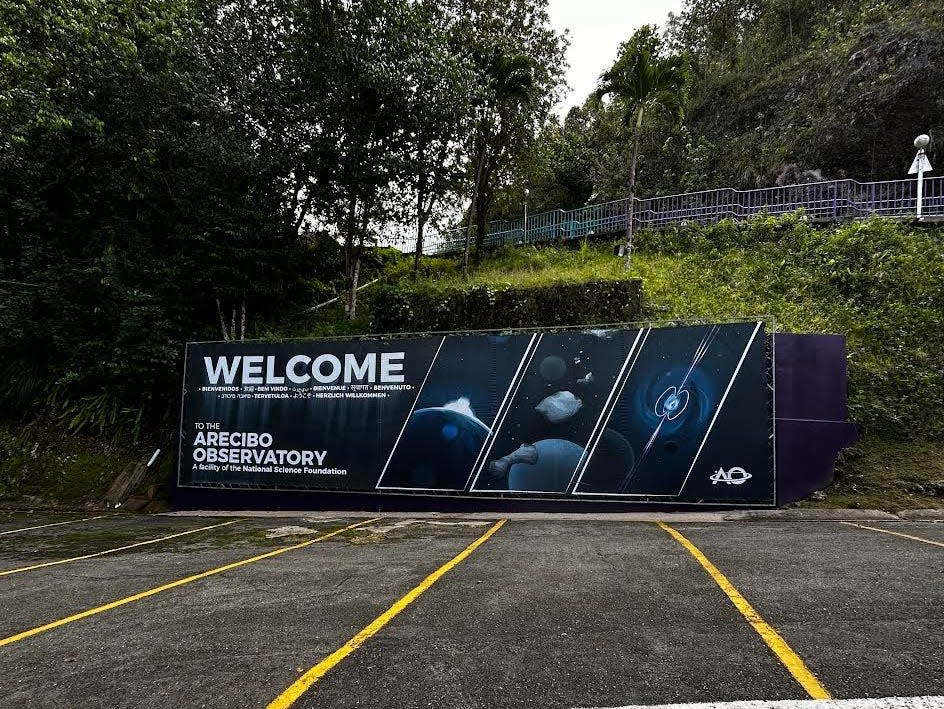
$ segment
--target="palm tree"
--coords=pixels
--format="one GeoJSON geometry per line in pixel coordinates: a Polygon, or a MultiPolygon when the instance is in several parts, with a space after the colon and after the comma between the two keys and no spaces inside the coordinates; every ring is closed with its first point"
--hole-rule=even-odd
{"type": "Polygon", "coordinates": [[[599,99],[609,95],[620,108],[623,127],[633,126],[633,143],[629,184],[629,197],[625,249],[625,269],[630,269],[633,232],[633,217],[636,188],[636,173],[641,131],[647,115],[662,111],[668,113],[677,121],[682,120],[689,73],[687,60],[680,55],[660,56],[650,39],[652,34],[642,38],[638,35],[625,44],[615,64],[601,76],[595,96],[599,99]]]}

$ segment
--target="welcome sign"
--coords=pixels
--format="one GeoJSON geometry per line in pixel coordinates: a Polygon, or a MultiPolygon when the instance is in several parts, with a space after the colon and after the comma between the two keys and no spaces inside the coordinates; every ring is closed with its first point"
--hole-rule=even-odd
{"type": "Polygon", "coordinates": [[[185,487],[452,494],[762,505],[775,504],[771,376],[762,321],[682,327],[653,327],[321,341],[196,343],[188,345],[178,461],[178,486],[185,487]]]}

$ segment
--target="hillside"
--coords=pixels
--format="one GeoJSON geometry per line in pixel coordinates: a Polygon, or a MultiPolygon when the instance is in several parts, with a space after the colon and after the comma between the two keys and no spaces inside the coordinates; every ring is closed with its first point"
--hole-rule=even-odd
{"type": "MultiPolygon", "coordinates": [[[[771,314],[782,331],[840,333],[848,337],[850,418],[864,425],[863,442],[844,456],[837,482],[820,505],[897,508],[940,506],[944,488],[944,423],[936,414],[944,404],[944,249],[941,231],[917,229],[888,221],[874,220],[830,228],[815,228],[799,216],[781,220],[763,218],[740,224],[731,223],[640,234],[631,272],[627,274],[607,243],[506,249],[490,254],[466,281],[454,260],[425,259],[418,282],[411,279],[409,258],[387,255],[382,261],[381,283],[363,290],[364,307],[358,320],[348,321],[339,305],[273,322],[260,337],[306,337],[443,329],[444,312],[458,329],[481,325],[481,309],[494,307],[494,293],[513,288],[516,302],[524,302],[508,316],[529,318],[530,324],[588,324],[634,320],[713,319],[771,314]],[[392,302],[409,303],[407,327],[387,327],[392,315],[383,311],[392,302]],[[643,282],[643,302],[621,302],[630,295],[636,278],[643,282]],[[471,306],[458,311],[452,306],[461,295],[471,306]]],[[[137,443],[125,438],[61,436],[67,420],[7,430],[0,437],[0,499],[33,495],[37,502],[55,500],[69,506],[101,495],[115,475],[159,446],[167,446],[173,421],[168,420],[163,431],[147,430],[137,443]]],[[[146,482],[155,483],[170,471],[167,457],[146,482]]],[[[519,319],[502,326],[528,324],[519,319]]]]}

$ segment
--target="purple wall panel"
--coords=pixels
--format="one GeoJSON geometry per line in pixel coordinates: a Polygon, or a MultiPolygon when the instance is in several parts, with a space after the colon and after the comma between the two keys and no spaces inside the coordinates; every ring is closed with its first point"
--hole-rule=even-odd
{"type": "Polygon", "coordinates": [[[860,425],[847,421],[847,388],[846,341],[844,336],[795,334],[775,334],[776,367],[775,371],[776,403],[775,411],[777,478],[777,501],[780,505],[806,498],[813,492],[825,488],[833,481],[836,458],[841,450],[857,442],[860,434],[860,425]]]}
{"type": "Polygon", "coordinates": [[[776,418],[782,418],[845,421],[848,414],[846,402],[847,381],[846,364],[846,341],[843,335],[802,335],[783,333],[776,335],[776,418]]]}

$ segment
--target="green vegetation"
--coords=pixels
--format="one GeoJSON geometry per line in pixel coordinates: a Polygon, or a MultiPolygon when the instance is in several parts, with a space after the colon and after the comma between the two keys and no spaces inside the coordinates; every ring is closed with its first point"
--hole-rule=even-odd
{"type": "MultiPolygon", "coordinates": [[[[686,0],[681,12],[668,20],[661,32],[645,26],[625,43],[608,73],[625,71],[627,60],[639,46],[661,58],[685,58],[690,74],[680,125],[672,111],[650,116],[641,130],[636,193],[641,197],[718,188],[753,188],[839,178],[862,180],[904,179],[915,135],[941,131],[944,82],[944,17],[937,3],[913,0],[686,0]]],[[[634,121],[626,124],[626,110],[643,104],[617,100],[601,102],[593,95],[561,120],[546,124],[535,148],[520,156],[516,178],[496,198],[495,219],[520,214],[524,187],[530,189],[529,205],[531,213],[626,197],[633,183],[634,121]]]]}
{"type": "Polygon", "coordinates": [[[803,506],[843,508],[882,509],[895,512],[904,509],[940,509],[944,495],[944,446],[939,439],[914,439],[902,440],[887,436],[873,430],[858,445],[841,453],[835,482],[821,498],[803,502],[803,506]]]}
{"type": "Polygon", "coordinates": [[[629,207],[627,217],[625,252],[626,269],[630,268],[633,244],[633,213],[637,193],[636,180],[641,137],[648,114],[668,116],[681,123],[684,113],[690,76],[688,59],[683,53],[661,56],[659,39],[647,28],[637,33],[621,47],[616,63],[600,77],[599,86],[591,101],[609,96],[621,125],[625,129],[632,127],[632,149],[628,179],[629,207]]]}
{"type": "MultiPolygon", "coordinates": [[[[100,502],[116,476],[136,462],[140,456],[133,449],[94,437],[79,435],[63,436],[61,429],[42,430],[36,425],[24,428],[5,425],[0,427],[0,503],[7,501],[47,507],[73,508],[89,501],[100,502]]],[[[165,482],[169,471],[169,463],[160,467],[160,482],[165,482]]]]}
{"type": "MultiPolygon", "coordinates": [[[[691,0],[660,30],[645,26],[623,44],[595,93],[560,121],[550,113],[561,88],[566,40],[549,23],[546,0],[53,0],[0,0],[0,496],[38,495],[67,504],[99,494],[113,476],[152,444],[166,448],[177,417],[183,342],[196,340],[355,335],[375,330],[573,323],[636,318],[638,297],[607,246],[499,251],[467,275],[465,262],[403,256],[426,231],[469,224],[472,243],[481,245],[487,220],[519,214],[527,187],[531,213],[609,199],[721,187],[753,187],[846,176],[861,180],[902,177],[915,134],[941,132],[944,22],[936,4],[915,0],[691,0]],[[312,306],[336,297],[338,303],[315,311],[312,306]]],[[[942,374],[940,234],[877,221],[818,231],[797,219],[638,234],[640,257],[630,275],[645,279],[646,316],[653,319],[773,314],[784,328],[849,335],[852,416],[898,440],[941,435],[942,374]]]]}
{"type": "Polygon", "coordinates": [[[539,287],[567,283],[580,283],[593,280],[619,280],[636,277],[625,272],[617,260],[612,257],[612,249],[608,247],[592,247],[585,241],[581,241],[575,250],[549,247],[506,247],[489,255],[467,280],[455,275],[438,278],[424,287],[449,289],[473,286],[498,287],[512,285],[525,288],[539,287]]]}
{"type": "Polygon", "coordinates": [[[545,285],[480,284],[464,284],[402,287],[394,286],[382,287],[372,294],[372,332],[380,332],[470,330],[566,326],[573,325],[637,321],[641,308],[641,285],[638,279],[594,279],[577,282],[562,282],[545,285]]]}

